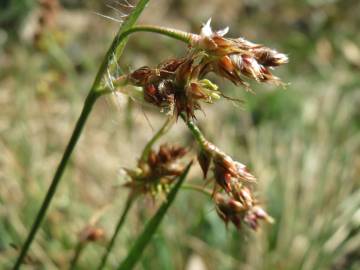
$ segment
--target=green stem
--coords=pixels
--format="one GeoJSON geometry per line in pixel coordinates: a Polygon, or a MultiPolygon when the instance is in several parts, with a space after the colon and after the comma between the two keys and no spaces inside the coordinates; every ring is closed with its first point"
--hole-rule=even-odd
{"type": "Polygon", "coordinates": [[[73,132],[67,147],[64,153],[60,163],[56,171],[47,193],[30,231],[13,268],[15,270],[19,269],[23,260],[26,256],[32,242],[46,214],[48,208],[55,193],[69,159],[81,134],[83,128],[94,104],[98,97],[106,93],[106,91],[102,91],[101,83],[102,79],[114,56],[118,59],[121,54],[125,44],[124,40],[129,33],[124,35],[134,24],[149,1],[150,0],[140,0],[126,21],[122,24],[107,53],[99,69],[93,84],[86,100],[81,114],[73,132]]]}
{"type": "Polygon", "coordinates": [[[132,33],[137,32],[149,32],[156,33],[170,37],[189,44],[191,40],[191,38],[193,34],[175,29],[165,27],[150,25],[139,25],[131,28],[123,33],[126,36],[132,33]]]}
{"type": "MultiPolygon", "coordinates": [[[[108,51],[100,68],[101,74],[105,74],[105,73],[108,68],[111,75],[116,65],[109,65],[113,60],[117,60],[121,54],[125,46],[125,42],[123,42],[130,34],[138,32],[147,32],[156,33],[173,38],[186,43],[190,45],[190,41],[193,34],[187,32],[181,31],[175,29],[158,26],[148,25],[141,25],[137,26],[134,26],[122,32],[117,34],[112,43],[108,51]]],[[[94,82],[94,86],[97,86],[96,90],[104,94],[111,93],[113,89],[109,89],[101,87],[100,84],[102,76],[97,76],[94,82]]]]}
{"type": "Polygon", "coordinates": [[[186,118],[186,117],[183,113],[179,115],[181,116],[181,117],[186,124],[196,140],[200,146],[200,147],[204,148],[208,148],[207,147],[208,142],[199,128],[192,120],[186,118]]]}
{"type": "Polygon", "coordinates": [[[150,152],[155,142],[168,131],[174,122],[174,118],[170,117],[169,116],[163,125],[160,129],[152,138],[146,145],[143,151],[139,161],[140,164],[145,163],[146,163],[150,152]]]}
{"type": "Polygon", "coordinates": [[[39,211],[26,240],[24,244],[13,268],[15,270],[19,269],[23,260],[24,259],[35,236],[46,214],[48,208],[55,193],[68,161],[81,134],[82,130],[91,111],[94,104],[98,97],[97,93],[91,91],[88,95],[86,99],[80,116],[76,124],[75,128],[68,144],[58,167],[52,181],[50,186],[39,211]]]}
{"type": "Polygon", "coordinates": [[[116,240],[117,236],[120,231],[120,230],[126,219],[128,213],[135,199],[134,195],[131,194],[130,193],[126,202],[125,207],[123,210],[123,212],[119,219],[114,232],[110,241],[102,258],[99,267],[96,269],[100,270],[103,269],[106,265],[106,264],[108,257],[112,250],[116,240]]]}
{"type": "Polygon", "coordinates": [[[71,261],[70,268],[68,269],[72,270],[76,269],[76,266],[81,254],[85,248],[86,247],[86,243],[81,241],[79,241],[76,247],[73,259],[71,261]]]}

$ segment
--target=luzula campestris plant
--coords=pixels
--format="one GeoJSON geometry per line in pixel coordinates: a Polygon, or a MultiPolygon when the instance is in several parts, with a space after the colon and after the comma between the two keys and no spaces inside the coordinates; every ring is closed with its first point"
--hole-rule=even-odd
{"type": "MultiPolygon", "coordinates": [[[[200,35],[180,33],[189,40],[189,49],[184,57],[165,60],[155,67],[144,66],[128,74],[123,75],[113,80],[111,85],[115,86],[115,90],[128,94],[141,101],[158,107],[171,116],[182,116],[200,145],[200,151],[198,157],[199,163],[206,178],[209,167],[212,162],[213,176],[215,180],[213,198],[217,212],[226,224],[230,221],[239,229],[243,222],[255,230],[259,227],[259,220],[272,222],[272,218],[262,209],[252,193],[252,185],[256,180],[254,176],[248,172],[246,166],[234,160],[211,143],[207,141],[191,119],[195,117],[195,111],[201,109],[200,101],[211,103],[223,96],[227,98],[220,90],[218,86],[205,77],[209,72],[213,72],[222,77],[228,79],[235,84],[244,86],[248,90],[250,86],[242,77],[246,77],[262,82],[281,84],[281,80],[271,74],[270,69],[287,62],[287,56],[266,47],[252,43],[241,38],[237,39],[228,39],[224,37],[228,29],[216,32],[211,31],[210,20],[202,28],[200,35]],[[124,87],[140,87],[140,96],[139,89],[133,90],[124,87]]],[[[182,167],[173,164],[176,159],[181,158],[185,153],[185,149],[162,146],[157,154],[152,151],[143,156],[139,161],[137,169],[131,170],[126,170],[130,179],[125,185],[131,188],[131,196],[145,193],[158,194],[159,191],[166,192],[176,176],[181,173],[182,167]]],[[[123,215],[119,221],[117,228],[101,263],[100,270],[106,263],[106,259],[123,221],[123,215]]]]}
{"type": "MultiPolygon", "coordinates": [[[[211,103],[222,96],[226,97],[213,82],[205,78],[210,71],[238,85],[243,85],[248,90],[250,86],[244,78],[249,78],[261,82],[281,84],[280,79],[271,74],[270,69],[288,62],[286,56],[264,46],[255,44],[241,38],[236,39],[226,38],[227,29],[215,32],[210,28],[210,19],[203,27],[200,34],[193,34],[163,27],[149,26],[133,26],[149,0],[140,0],[121,27],[107,53],[100,67],[85,103],[81,114],[38,214],[13,269],[19,269],[44,218],[47,210],[57,190],[58,185],[88,117],[96,100],[103,95],[118,91],[128,94],[148,103],[157,106],[173,115],[183,118],[199,144],[201,153],[199,160],[205,174],[212,161],[215,181],[215,185],[213,197],[219,214],[226,222],[231,221],[238,227],[242,221],[257,229],[259,219],[272,220],[258,205],[252,194],[250,185],[255,179],[241,163],[236,162],[207,141],[190,118],[195,118],[195,111],[201,108],[200,101],[211,103]],[[189,50],[183,58],[168,60],[154,68],[144,67],[126,75],[113,79],[114,64],[122,54],[128,36],[133,33],[142,31],[161,34],[185,42],[189,45],[189,50]],[[136,90],[126,90],[127,85],[141,88],[136,90]],[[109,77],[111,82],[109,88],[109,77]]],[[[138,250],[142,251],[156,229],[175,196],[190,167],[189,165],[169,194],[168,201],[163,203],[158,212],[149,223],[124,262],[118,269],[131,269],[140,255],[136,255],[138,250]]],[[[152,174],[159,164],[157,156],[154,160],[147,159],[148,165],[155,166],[148,172],[144,171],[138,175],[152,174]]],[[[131,205],[131,200],[129,200],[116,230],[113,241],[122,224],[131,205]]]]}
{"type": "Polygon", "coordinates": [[[213,173],[215,181],[213,198],[219,215],[227,224],[230,220],[238,229],[243,222],[256,231],[260,220],[272,222],[272,218],[260,207],[252,192],[252,185],[256,179],[242,163],[235,161],[230,157],[204,138],[198,129],[190,119],[195,117],[195,111],[201,108],[199,101],[211,103],[225,95],[220,91],[219,87],[205,77],[210,71],[229,80],[235,84],[244,86],[247,90],[251,87],[243,78],[249,78],[259,82],[272,83],[278,85],[283,84],[280,79],[272,74],[270,70],[277,66],[288,62],[287,56],[265,46],[253,43],[242,38],[234,39],[224,37],[229,28],[216,32],[212,31],[209,20],[203,27],[199,35],[189,33],[189,49],[185,56],[181,58],[167,60],[153,68],[145,66],[115,80],[114,84],[129,85],[141,87],[143,94],[143,101],[161,108],[170,114],[180,115],[184,113],[184,118],[192,131],[197,130],[194,134],[198,141],[201,149],[198,158],[200,165],[203,170],[205,179],[211,163],[213,163],[213,173]]]}

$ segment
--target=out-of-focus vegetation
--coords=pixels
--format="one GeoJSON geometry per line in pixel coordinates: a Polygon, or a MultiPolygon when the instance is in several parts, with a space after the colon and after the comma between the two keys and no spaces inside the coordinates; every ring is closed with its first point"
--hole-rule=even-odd
{"type": "MultiPolygon", "coordinates": [[[[259,195],[277,223],[265,226],[257,233],[225,227],[207,197],[185,190],[181,191],[160,230],[145,253],[139,269],[359,269],[360,265],[360,49],[360,2],[355,0],[260,1],[216,0],[207,1],[159,0],[151,3],[142,16],[142,21],[197,32],[204,21],[211,16],[215,27],[230,26],[230,36],[240,36],[274,47],[289,55],[290,63],[279,70],[278,75],[291,84],[286,89],[253,85],[256,95],[248,93],[224,81],[217,82],[227,94],[244,99],[245,103],[240,108],[227,100],[205,108],[205,116],[198,112],[199,123],[209,137],[235,158],[249,165],[258,179],[259,195]]],[[[18,245],[22,244],[46,191],[53,173],[73,127],[83,101],[102,58],[119,24],[94,14],[96,12],[120,19],[120,14],[105,6],[106,2],[121,8],[116,2],[88,1],[56,1],[4,0],[0,5],[0,269],[7,269],[16,258],[18,245]],[[50,3],[50,8],[44,8],[44,2],[50,3]]],[[[66,269],[73,255],[79,233],[95,218],[109,238],[126,199],[119,168],[134,166],[143,146],[161,124],[164,116],[154,110],[129,102],[123,98],[105,98],[98,102],[75,153],[48,216],[31,250],[25,269],[66,269]]],[[[155,65],[164,58],[181,55],[185,50],[183,45],[169,39],[149,34],[136,34],[129,42],[122,61],[122,68],[127,71],[145,64],[155,65]]],[[[138,202],[124,226],[109,263],[116,265],[126,254],[135,237],[157,207],[150,200],[138,202]]],[[[92,269],[99,261],[106,242],[90,244],[83,253],[78,265],[78,269],[92,269]]],[[[163,141],[173,141],[186,145],[191,144],[191,138],[180,120],[163,141]]],[[[192,173],[191,181],[201,183],[200,170],[192,173]]]]}

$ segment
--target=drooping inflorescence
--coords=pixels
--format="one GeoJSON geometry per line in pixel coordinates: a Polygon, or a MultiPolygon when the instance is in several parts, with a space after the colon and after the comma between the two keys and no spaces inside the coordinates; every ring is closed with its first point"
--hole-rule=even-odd
{"type": "MultiPolygon", "coordinates": [[[[184,57],[169,59],[154,67],[144,66],[115,80],[115,85],[128,85],[142,88],[142,100],[157,107],[171,115],[183,115],[188,124],[195,115],[195,110],[201,110],[201,102],[212,103],[222,97],[229,99],[219,88],[215,83],[205,77],[210,73],[214,73],[219,77],[227,79],[236,85],[243,86],[246,90],[250,90],[250,85],[247,79],[262,83],[268,83],[278,85],[283,85],[282,81],[271,73],[273,69],[288,62],[287,56],[265,46],[251,42],[243,38],[225,38],[229,28],[218,31],[213,31],[209,20],[201,29],[200,34],[189,34],[189,48],[184,57]]],[[[245,165],[234,160],[211,143],[204,139],[199,143],[201,149],[198,155],[198,160],[206,180],[209,169],[213,172],[214,184],[213,199],[218,214],[226,223],[231,222],[239,229],[243,222],[255,230],[259,227],[259,220],[264,220],[271,223],[272,219],[260,205],[253,193],[253,185],[256,181],[255,177],[250,173],[245,165]]],[[[159,157],[161,150],[158,154],[152,153],[146,164],[139,164],[137,171],[127,171],[133,180],[126,185],[139,192],[145,192],[151,189],[167,186],[171,181],[171,177],[179,174],[172,172],[158,175],[158,166],[165,166],[160,162],[152,162],[151,158],[159,157]],[[144,179],[154,179],[148,181],[144,179]]],[[[171,151],[164,146],[163,150],[171,151]]]]}
{"type": "Polygon", "coordinates": [[[200,101],[211,103],[223,96],[227,98],[217,85],[206,78],[206,75],[212,72],[221,77],[229,80],[236,85],[243,85],[245,89],[250,90],[250,84],[244,80],[247,78],[252,79],[258,82],[269,83],[279,85],[283,84],[280,79],[272,74],[271,70],[278,66],[288,62],[287,56],[274,50],[258,44],[253,43],[242,38],[233,39],[224,37],[229,28],[215,32],[211,29],[210,20],[202,27],[200,34],[190,34],[189,49],[184,57],[180,58],[167,60],[153,68],[146,66],[140,68],[130,73],[126,77],[122,76],[120,80],[124,80],[131,85],[143,88],[143,96],[145,101],[159,107],[168,113],[178,115],[184,112],[188,118],[195,117],[195,111],[201,109],[200,101]]]}
{"type": "Polygon", "coordinates": [[[213,176],[215,181],[213,195],[213,199],[215,203],[217,212],[226,224],[230,221],[239,229],[242,223],[249,225],[252,229],[256,230],[259,224],[259,220],[264,220],[271,223],[273,220],[260,205],[253,193],[252,188],[252,184],[256,183],[256,178],[250,173],[245,165],[237,161],[234,161],[232,158],[210,142],[207,141],[202,144],[202,148],[198,155],[198,160],[203,172],[205,180],[208,174],[208,170],[211,168],[213,172],[213,176]]]}

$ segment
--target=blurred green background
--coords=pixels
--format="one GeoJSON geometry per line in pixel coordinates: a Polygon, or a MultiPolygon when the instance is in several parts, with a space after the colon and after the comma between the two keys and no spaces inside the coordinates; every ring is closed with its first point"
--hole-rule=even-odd
{"type": "MultiPolygon", "coordinates": [[[[253,84],[256,94],[247,93],[223,80],[217,81],[225,93],[245,100],[244,105],[238,106],[224,100],[204,108],[205,114],[198,112],[198,121],[208,138],[237,160],[249,165],[258,180],[258,196],[276,221],[275,225],[265,225],[256,233],[244,229],[239,232],[232,226],[226,227],[218,217],[210,200],[191,191],[182,190],[136,269],[184,269],[188,270],[223,269],[360,269],[360,0],[259,1],[217,0],[153,0],[141,17],[141,22],[173,27],[198,33],[202,23],[212,16],[214,29],[230,26],[230,36],[242,36],[255,42],[265,44],[289,55],[290,63],[274,72],[290,85],[285,89],[253,84]]],[[[120,24],[95,14],[100,13],[121,20],[121,15],[105,5],[110,4],[127,14],[129,9],[121,8],[121,1],[48,0],[44,1],[20,0],[1,0],[0,8],[0,270],[10,267],[32,223],[79,114],[85,97],[103,57],[120,24]]],[[[133,167],[143,147],[165,119],[159,111],[141,107],[123,97],[106,97],[97,102],[44,224],[33,245],[25,269],[67,269],[81,231],[98,215],[97,223],[109,238],[124,204],[127,192],[122,188],[121,167],[133,167]]],[[[167,38],[149,34],[136,34],[130,39],[122,59],[122,69],[126,71],[145,65],[155,65],[165,58],[183,55],[185,46],[167,38]]],[[[147,198],[137,203],[129,217],[110,258],[110,267],[119,263],[148,218],[155,212],[157,206],[147,198]]],[[[104,249],[106,239],[86,247],[77,269],[94,269],[104,249]]],[[[171,131],[161,142],[176,142],[197,149],[183,123],[179,120],[171,131]]],[[[192,171],[189,181],[201,183],[200,171],[197,165],[192,171]]]]}

